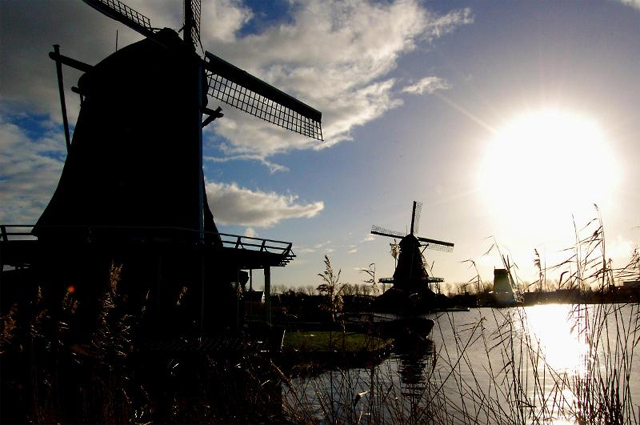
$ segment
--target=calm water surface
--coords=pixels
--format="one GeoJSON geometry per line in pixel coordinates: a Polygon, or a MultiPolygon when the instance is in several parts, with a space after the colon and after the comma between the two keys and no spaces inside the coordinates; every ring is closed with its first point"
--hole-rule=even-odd
{"type": "MultiPolygon", "coordinates": [[[[638,306],[604,305],[580,306],[551,304],[519,308],[497,310],[488,308],[475,309],[467,313],[449,313],[435,317],[436,325],[431,336],[435,346],[435,358],[443,363],[436,367],[436,377],[452,369],[459,380],[449,378],[443,385],[453,400],[457,395],[461,403],[484,404],[483,394],[498,404],[494,407],[517,404],[517,400],[531,404],[531,411],[540,410],[544,403],[547,408],[546,422],[565,423],[566,419],[560,409],[571,409],[578,399],[576,382],[602,379],[607,381],[616,373],[624,390],[624,373],[630,376],[628,392],[635,406],[634,413],[640,417],[640,361],[633,362],[634,341],[638,341],[638,306]],[[483,392],[471,394],[475,389],[483,392]],[[588,341],[599,341],[590,345],[588,341]]],[[[521,413],[508,410],[505,406],[505,413],[521,413]]],[[[400,363],[402,359],[389,359],[400,363]]],[[[523,422],[528,422],[523,412],[523,422]]]]}
{"type": "Polygon", "coordinates": [[[399,350],[380,364],[368,368],[330,371],[314,378],[299,378],[294,381],[295,400],[291,399],[291,393],[285,395],[285,402],[305,404],[318,422],[387,423],[537,423],[574,423],[570,412],[575,411],[579,400],[597,392],[587,383],[619,382],[620,397],[631,397],[633,416],[640,422],[640,361],[633,359],[634,344],[640,337],[639,305],[605,305],[583,306],[561,305],[540,305],[522,308],[500,309],[482,308],[464,312],[445,313],[428,316],[437,322],[426,345],[399,350]]]}

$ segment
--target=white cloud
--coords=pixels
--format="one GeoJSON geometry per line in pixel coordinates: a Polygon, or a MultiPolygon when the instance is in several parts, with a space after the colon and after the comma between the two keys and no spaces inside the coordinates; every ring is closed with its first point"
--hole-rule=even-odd
{"type": "Polygon", "coordinates": [[[7,114],[3,113],[4,105],[0,105],[0,171],[0,193],[2,200],[0,204],[0,221],[4,224],[34,224],[43,210],[54,191],[60,175],[63,164],[61,157],[65,156],[65,144],[58,129],[53,129],[50,122],[31,123],[41,129],[37,138],[32,137],[28,132],[11,122],[7,114]]]}
{"type": "Polygon", "coordinates": [[[250,227],[248,227],[245,229],[244,236],[251,237],[257,237],[258,235],[254,228],[250,227]]]}
{"type": "Polygon", "coordinates": [[[276,224],[282,220],[293,218],[312,218],[324,209],[324,202],[315,202],[304,204],[298,202],[297,195],[283,195],[271,192],[254,191],[240,187],[236,184],[207,183],[206,188],[209,203],[217,223],[225,225],[237,225],[257,227],[268,227],[276,224]]]}
{"type": "Polygon", "coordinates": [[[362,241],[363,242],[370,242],[375,240],[376,239],[374,235],[373,234],[369,234],[363,238],[362,241]]]}
{"type": "Polygon", "coordinates": [[[430,14],[429,18],[428,27],[424,34],[424,38],[429,42],[433,41],[437,38],[441,37],[454,31],[461,25],[470,24],[474,22],[474,18],[470,8],[464,8],[466,9],[454,10],[443,16],[437,16],[430,14]]]}
{"type": "Polygon", "coordinates": [[[617,0],[623,4],[640,10],[640,0],[617,0]]]}
{"type": "Polygon", "coordinates": [[[438,90],[446,90],[450,88],[449,84],[443,79],[439,77],[433,76],[425,77],[414,84],[404,87],[401,91],[405,93],[420,95],[425,94],[431,94],[438,90]]]}
{"type": "MultiPolygon", "coordinates": [[[[243,160],[250,161],[255,161],[260,162],[268,168],[271,173],[282,171],[288,171],[288,168],[279,164],[277,164],[265,158],[255,154],[239,154],[235,155],[231,154],[231,155],[223,157],[208,156],[204,156],[203,160],[219,163],[223,163],[233,161],[243,160]]],[[[221,147],[223,151],[227,150],[223,147],[221,147]]]]}
{"type": "Polygon", "coordinates": [[[395,88],[396,81],[388,75],[396,68],[400,57],[416,49],[420,43],[428,43],[472,21],[469,9],[454,11],[441,17],[431,13],[414,0],[375,3],[364,1],[331,1],[291,0],[291,20],[268,28],[262,33],[234,39],[233,43],[222,43],[213,39],[203,44],[211,43],[212,51],[227,60],[263,79],[323,112],[323,130],[326,142],[321,143],[282,130],[224,106],[226,117],[215,122],[215,132],[229,141],[222,145],[223,152],[230,157],[252,155],[264,158],[278,153],[302,149],[322,149],[350,139],[352,130],[382,116],[385,112],[402,104],[395,88]]]}
{"type": "Polygon", "coordinates": [[[320,251],[327,252],[325,253],[330,253],[335,251],[335,249],[330,247],[333,243],[330,241],[324,241],[326,242],[317,243],[312,246],[303,246],[296,248],[296,252],[300,254],[303,253],[314,253],[320,251]]]}
{"type": "MultiPolygon", "coordinates": [[[[206,1],[202,3],[201,26],[201,39],[217,39],[226,42],[233,42],[236,38],[236,33],[247,23],[252,19],[253,15],[252,11],[243,5],[241,1],[237,0],[217,0],[215,1],[206,1]]],[[[207,45],[203,47],[207,50],[207,45]]]]}

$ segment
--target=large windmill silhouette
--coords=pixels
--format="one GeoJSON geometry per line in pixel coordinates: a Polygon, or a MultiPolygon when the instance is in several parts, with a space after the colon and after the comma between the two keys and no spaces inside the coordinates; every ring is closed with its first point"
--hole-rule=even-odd
{"type": "Polygon", "coordinates": [[[51,297],[57,300],[71,283],[88,316],[96,309],[104,276],[112,260],[123,265],[123,290],[128,291],[128,299],[143,301],[150,292],[157,317],[169,322],[176,306],[176,297],[187,289],[195,303],[182,310],[197,314],[202,328],[206,322],[226,321],[221,327],[238,326],[240,307],[236,304],[238,288],[253,275],[245,270],[263,269],[267,299],[266,320],[270,321],[269,292],[271,267],[285,265],[294,258],[291,243],[219,233],[207,202],[203,172],[202,129],[216,118],[222,117],[221,108],[210,109],[207,102],[219,101],[273,124],[308,137],[322,140],[321,113],[209,52],[200,55],[200,0],[184,0],[184,21],[181,38],[177,30],[153,28],[149,19],[118,0],[83,0],[105,15],[144,35],[145,39],[120,49],[94,66],[62,55],[58,45],[50,55],[56,64],[68,154],[57,189],[35,226],[29,232],[16,232],[15,228],[31,226],[1,226],[1,262],[27,274],[13,273],[19,289],[26,278],[32,282],[49,281],[48,289],[59,291],[51,297]],[[62,74],[62,64],[84,72],[73,91],[80,95],[80,111],[72,139],[69,134],[62,74]],[[36,236],[35,240],[16,240],[29,233],[36,236]]]}
{"type": "MultiPolygon", "coordinates": [[[[79,92],[83,102],[72,142],[68,140],[68,157],[58,189],[36,226],[35,233],[44,237],[52,231],[57,237],[63,228],[66,234],[81,225],[94,227],[94,234],[99,227],[110,227],[105,236],[113,237],[124,232],[114,232],[114,227],[129,228],[124,234],[129,235],[133,227],[148,227],[190,230],[192,239],[203,239],[205,231],[217,231],[207,205],[202,167],[202,128],[221,115],[221,108],[214,110],[207,107],[208,97],[225,103],[273,124],[312,138],[322,139],[321,113],[209,52],[204,52],[204,59],[196,53],[200,40],[200,0],[184,0],[183,39],[172,29],[155,29],[148,18],[117,0],[83,0],[103,14],[120,22],[145,36],[144,40],[123,48],[93,67],[62,55],[57,48],[50,56],[57,61],[85,72],[74,91],[79,92]]],[[[65,122],[64,98],[61,90],[65,122]]]]}
{"type": "Polygon", "coordinates": [[[453,251],[454,243],[418,236],[420,215],[422,208],[422,204],[414,200],[412,209],[411,222],[409,233],[389,230],[374,225],[371,230],[371,234],[395,238],[401,238],[400,247],[396,268],[392,279],[385,280],[385,282],[393,283],[392,289],[384,294],[380,298],[386,309],[395,310],[394,304],[403,303],[411,296],[415,294],[424,298],[433,298],[433,293],[429,287],[429,283],[442,281],[442,279],[430,276],[425,267],[422,252],[424,248],[448,252],[453,251]],[[394,300],[390,302],[384,302],[385,298],[394,300]]]}

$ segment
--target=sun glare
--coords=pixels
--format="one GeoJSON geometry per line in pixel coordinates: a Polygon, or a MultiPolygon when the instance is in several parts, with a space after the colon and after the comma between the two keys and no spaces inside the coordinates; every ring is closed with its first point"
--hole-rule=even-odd
{"type": "Polygon", "coordinates": [[[490,143],[480,169],[481,193],[499,221],[515,224],[531,226],[536,219],[543,226],[548,225],[550,220],[558,220],[558,213],[567,214],[575,213],[577,209],[589,207],[594,203],[601,203],[608,200],[618,179],[618,171],[603,132],[596,122],[580,115],[558,110],[542,110],[521,115],[499,130],[490,143]]]}
{"type": "Polygon", "coordinates": [[[529,329],[533,334],[540,346],[541,354],[544,360],[542,362],[550,367],[556,372],[572,371],[580,374],[585,372],[584,367],[585,357],[588,353],[588,346],[580,339],[578,322],[570,316],[570,305],[550,304],[548,305],[538,305],[527,309],[527,313],[529,329]]]}

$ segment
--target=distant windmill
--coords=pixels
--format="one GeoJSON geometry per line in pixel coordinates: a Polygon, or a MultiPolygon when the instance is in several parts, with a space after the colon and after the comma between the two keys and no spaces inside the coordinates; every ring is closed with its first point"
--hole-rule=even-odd
{"type": "MultiPolygon", "coordinates": [[[[94,66],[61,55],[58,46],[50,55],[57,65],[68,155],[58,189],[34,229],[34,235],[57,238],[61,230],[67,238],[72,227],[110,228],[102,237],[114,238],[114,229],[149,227],[174,230],[168,237],[175,238],[175,228],[186,230],[201,241],[205,231],[217,232],[205,195],[203,170],[202,128],[221,115],[221,108],[207,109],[207,98],[216,99],[268,122],[311,138],[322,140],[321,113],[209,52],[202,57],[195,52],[200,43],[200,0],[184,0],[184,22],[182,40],[175,30],[154,28],[147,17],[117,0],[83,0],[98,11],[144,35],[146,39],[123,48],[94,66]],[[74,91],[81,95],[81,108],[73,139],[69,140],[62,80],[61,63],[85,72],[74,91]]],[[[126,237],[132,230],[119,233],[126,237]]]]}
{"type": "Polygon", "coordinates": [[[401,238],[400,244],[400,251],[395,272],[393,278],[394,288],[413,291],[419,288],[430,281],[441,281],[441,279],[430,278],[425,268],[422,256],[422,249],[427,248],[441,251],[452,252],[454,245],[453,243],[422,237],[416,236],[419,226],[420,215],[422,207],[422,203],[414,201],[413,205],[410,230],[408,234],[396,231],[389,230],[373,225],[371,232],[372,234],[396,238],[401,238]]]}

